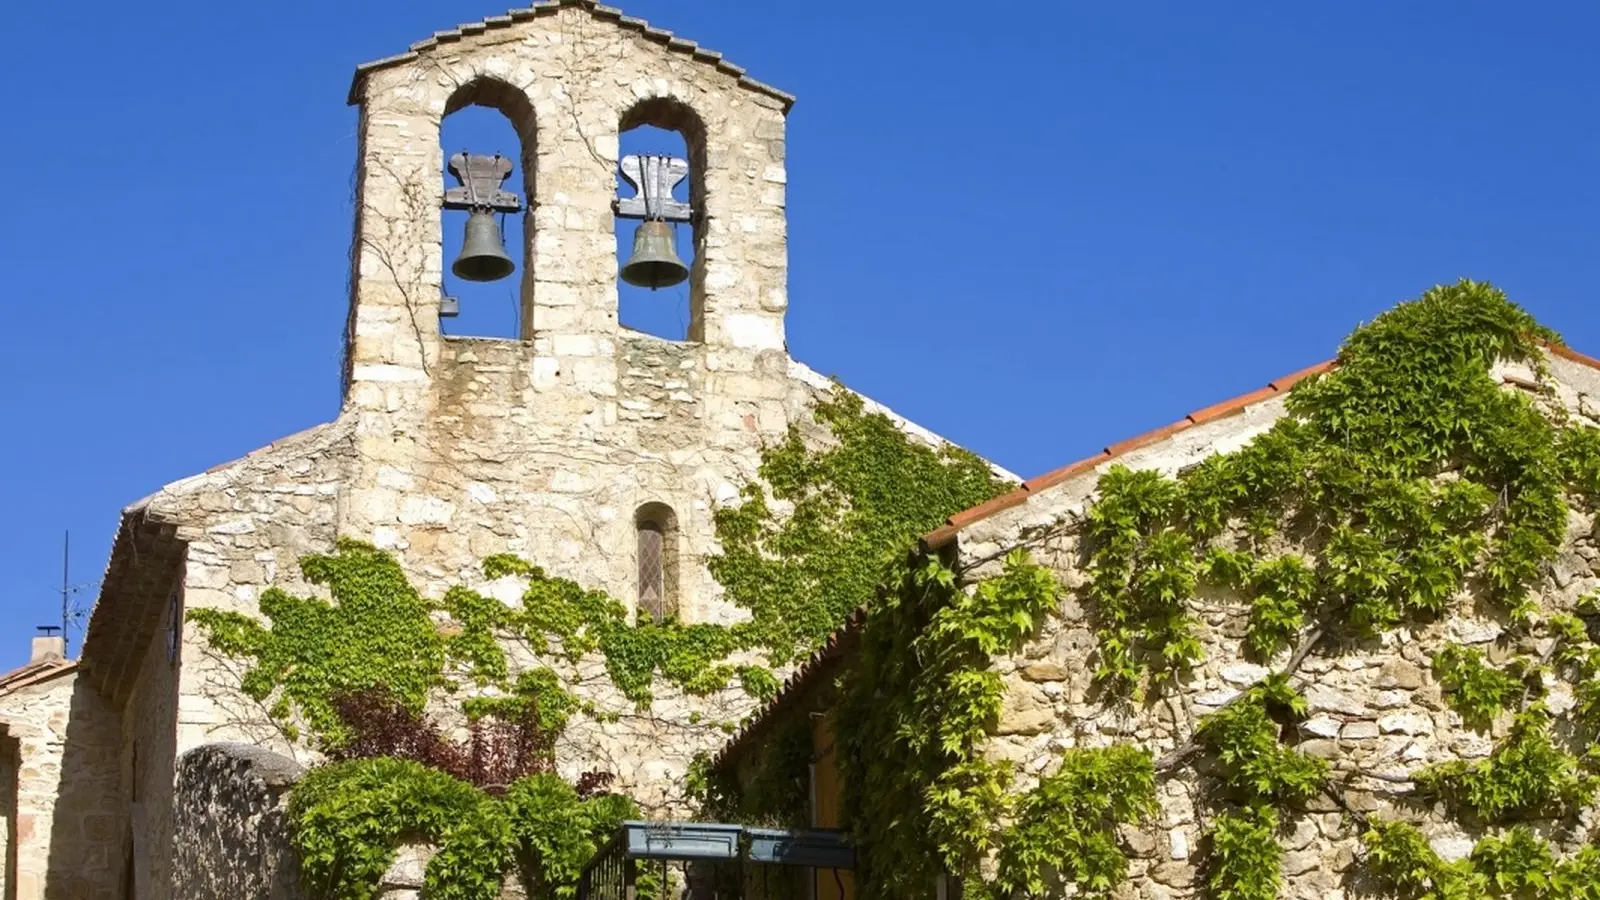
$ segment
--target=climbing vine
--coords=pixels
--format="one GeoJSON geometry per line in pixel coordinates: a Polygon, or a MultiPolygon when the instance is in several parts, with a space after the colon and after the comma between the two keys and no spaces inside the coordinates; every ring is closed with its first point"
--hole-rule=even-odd
{"type": "MultiPolygon", "coordinates": [[[[957,586],[954,572],[933,559],[906,570],[869,612],[859,656],[840,689],[838,742],[845,814],[859,843],[857,876],[869,896],[919,896],[943,872],[968,880],[976,879],[982,858],[998,844],[1012,775],[1007,765],[983,758],[979,751],[1000,713],[1004,686],[988,660],[1024,639],[1059,598],[1060,589],[1051,573],[1019,551],[1006,557],[1002,573],[966,592],[957,586]]],[[[1011,868],[1014,879],[1030,881],[1035,856],[1018,850],[1011,868]]],[[[1135,798],[1084,817],[1143,808],[1135,798]]],[[[1021,833],[1049,837],[1052,833],[1041,825],[1021,833]]],[[[1084,874],[1101,874],[1100,868],[1085,864],[1084,874]]]]}
{"type": "Polygon", "coordinates": [[[468,676],[481,685],[493,685],[520,695],[519,685],[507,683],[506,641],[511,641],[540,656],[558,655],[573,663],[596,651],[602,656],[612,684],[628,699],[641,704],[652,700],[652,684],[660,678],[696,696],[722,690],[736,677],[755,694],[771,688],[759,675],[765,671],[752,665],[738,668],[724,661],[743,646],[731,628],[708,624],[684,625],[674,621],[629,623],[627,607],[604,592],[585,589],[570,580],[550,577],[540,568],[512,555],[499,555],[484,560],[484,573],[491,578],[513,575],[528,581],[518,608],[459,586],[446,593],[442,607],[461,628],[444,643],[448,656],[465,666],[468,676]]]}
{"type": "MultiPolygon", "coordinates": [[[[315,771],[294,794],[293,822],[310,883],[332,900],[367,896],[402,836],[440,845],[427,871],[428,896],[447,900],[487,896],[511,858],[520,860],[536,896],[568,896],[579,866],[630,800],[609,796],[577,801],[570,786],[544,771],[517,781],[501,796],[491,797],[447,771],[448,747],[427,758],[347,759],[354,738],[338,714],[338,698],[380,688],[397,709],[385,721],[420,713],[431,698],[465,692],[458,707],[472,721],[534,722],[552,740],[579,714],[605,724],[623,714],[594,701],[592,691],[574,692],[580,661],[598,655],[610,687],[637,707],[648,706],[661,682],[698,696],[736,686],[756,700],[776,695],[779,681],[759,659],[789,660],[813,647],[861,598],[891,555],[946,516],[992,496],[1003,487],[986,464],[971,454],[916,442],[885,415],[867,412],[860,398],[839,389],[818,402],[814,416],[827,435],[803,435],[799,428],[763,454],[760,483],[747,488],[743,505],[719,511],[714,525],[725,550],[709,563],[732,601],[749,609],[753,620],[738,626],[631,621],[623,603],[508,554],[483,560],[486,579],[514,577],[526,583],[519,603],[511,604],[461,585],[434,602],[421,597],[389,554],[361,542],[341,540],[335,553],[304,558],[305,580],[328,589],[328,598],[298,597],[275,587],[261,597],[261,619],[229,611],[194,609],[189,614],[217,655],[243,663],[242,684],[291,742],[305,737],[344,760],[315,771]],[[513,648],[538,661],[538,665],[513,664],[513,648]]],[[[777,823],[803,821],[807,786],[792,773],[809,755],[809,732],[799,731],[782,739],[765,781],[774,787],[742,810],[777,823]]],[[[695,710],[685,723],[728,731],[734,723],[707,721],[695,710]]]]}
{"type": "MultiPolygon", "coordinates": [[[[1243,445],[1172,474],[1113,465],[1101,475],[1085,515],[1021,533],[1019,543],[1039,546],[1052,535],[1074,534],[1083,577],[1077,592],[1095,632],[1094,680],[1106,701],[1146,705],[1174,698],[1206,654],[1216,607],[1238,597],[1238,649],[1272,673],[1196,723],[1190,739],[1153,764],[1154,779],[1190,770],[1202,786],[1206,834],[1205,887],[1222,900],[1266,900],[1281,890],[1282,836],[1312,803],[1331,802],[1364,832],[1367,868],[1382,890],[1401,897],[1591,897],[1597,892],[1592,847],[1564,859],[1519,821],[1572,822],[1596,797],[1600,761],[1584,749],[1600,728],[1600,649],[1594,604],[1555,610],[1539,596],[1569,528],[1569,509],[1591,512],[1600,501],[1600,430],[1576,422],[1548,389],[1544,345],[1558,339],[1490,285],[1465,281],[1431,290],[1353,332],[1332,369],[1302,380],[1287,394],[1287,413],[1243,445]],[[1495,738],[1487,757],[1415,766],[1406,778],[1418,801],[1434,803],[1472,828],[1492,828],[1466,860],[1445,863],[1412,826],[1369,816],[1351,804],[1323,758],[1298,751],[1308,709],[1296,687],[1306,658],[1392,639],[1396,628],[1419,635],[1460,611],[1468,594],[1483,603],[1476,612],[1505,622],[1508,652],[1492,662],[1476,647],[1448,644],[1430,658],[1443,698],[1467,726],[1495,738]],[[1553,679],[1565,680],[1572,701],[1558,714],[1546,696],[1553,679]],[[1503,363],[1532,372],[1508,389],[1497,375],[1503,363]]],[[[1058,602],[1048,574],[1013,549],[1000,576],[976,581],[922,554],[889,575],[861,630],[860,648],[840,684],[845,807],[862,849],[858,874],[865,894],[920,896],[941,873],[964,879],[976,896],[1040,897],[1066,882],[1093,896],[1122,881],[1127,867],[1112,827],[1146,814],[1140,791],[1081,790],[1089,748],[1064,750],[1035,788],[1018,792],[1019,766],[984,753],[1001,708],[1001,677],[995,666],[1058,602]]]]}
{"type": "Polygon", "coordinates": [[[1488,759],[1472,763],[1456,760],[1427,767],[1414,774],[1420,792],[1425,796],[1437,796],[1458,812],[1468,812],[1484,822],[1499,823],[1514,815],[1558,816],[1579,810],[1593,799],[1600,780],[1580,770],[1579,761],[1558,743],[1549,731],[1549,714],[1537,704],[1516,716],[1506,737],[1499,742],[1488,759]]]}
{"type": "Polygon", "coordinates": [[[551,773],[538,773],[516,781],[497,798],[467,782],[414,761],[379,756],[313,768],[291,793],[288,815],[306,886],[326,900],[367,900],[394,859],[396,846],[404,840],[421,841],[438,847],[425,869],[424,894],[438,900],[496,900],[506,871],[519,866],[534,898],[572,898],[582,866],[625,819],[638,818],[639,811],[630,799],[613,793],[581,797],[574,787],[551,773]]]}
{"type": "Polygon", "coordinates": [[[345,540],[334,554],[308,556],[301,566],[309,582],[328,586],[332,600],[294,596],[275,588],[264,593],[260,606],[267,623],[239,613],[212,609],[194,609],[189,617],[206,635],[213,651],[249,662],[241,681],[245,693],[263,703],[291,740],[303,722],[321,742],[337,744],[343,735],[331,704],[338,695],[381,686],[408,708],[420,711],[431,689],[454,690],[463,682],[493,691],[479,692],[462,703],[467,714],[511,716],[534,702],[551,727],[558,727],[580,709],[603,719],[606,714],[575,699],[562,676],[545,666],[512,673],[505,644],[518,642],[535,656],[577,662],[588,653],[601,653],[611,684],[631,702],[649,703],[657,679],[678,686],[691,695],[709,694],[737,683],[756,696],[770,695],[776,680],[760,665],[733,666],[724,660],[743,645],[728,626],[628,622],[626,606],[603,592],[588,590],[510,555],[490,557],[482,565],[487,578],[515,575],[528,581],[519,606],[512,606],[464,587],[452,587],[437,604],[421,599],[391,556],[367,544],[345,540]]]}
{"type": "Polygon", "coordinates": [[[1315,795],[1326,778],[1327,766],[1323,760],[1303,755],[1279,742],[1282,727],[1305,718],[1305,701],[1282,676],[1271,676],[1243,693],[1235,703],[1202,720],[1195,737],[1219,764],[1224,807],[1216,817],[1212,832],[1213,847],[1208,886],[1218,900],[1264,900],[1278,895],[1281,850],[1277,842],[1281,807],[1303,805],[1315,795]]]}
{"type": "Polygon", "coordinates": [[[1000,837],[996,885],[1003,896],[1019,893],[1033,897],[1045,893],[1050,876],[1079,886],[1081,897],[1103,897],[1124,880],[1128,863],[1116,840],[1116,825],[1137,823],[1153,814],[1156,808],[1153,760],[1147,751],[1126,746],[1069,750],[1063,756],[1061,768],[1019,799],[1015,809],[1015,820],[1000,837]]]}
{"type": "Polygon", "coordinates": [[[317,736],[337,742],[344,733],[333,706],[336,697],[381,686],[410,710],[420,711],[430,690],[444,684],[444,643],[429,614],[431,606],[417,593],[392,557],[367,544],[343,540],[334,554],[306,556],[300,564],[307,583],[327,587],[333,601],[295,596],[275,587],[262,593],[259,604],[266,623],[240,613],[208,608],[190,609],[185,616],[206,634],[213,651],[250,662],[240,685],[246,695],[270,706],[270,713],[291,740],[299,736],[299,722],[309,726],[317,736]]]}
{"type": "Polygon", "coordinates": [[[769,649],[778,663],[808,652],[823,641],[855,608],[872,596],[886,565],[893,563],[917,537],[939,526],[947,516],[992,498],[1007,487],[979,457],[953,446],[934,447],[913,440],[887,415],[866,411],[860,396],[838,389],[817,401],[812,414],[828,431],[827,445],[818,450],[799,427],[792,428],[785,440],[763,452],[759,473],[763,482],[745,487],[742,504],[717,510],[714,525],[722,551],[707,561],[711,572],[733,602],[750,611],[752,618],[746,628],[754,642],[769,649]]]}
{"type": "Polygon", "coordinates": [[[1442,859],[1418,829],[1403,822],[1375,820],[1363,835],[1371,871],[1388,890],[1404,900],[1475,900],[1489,896],[1511,900],[1600,900],[1600,848],[1585,845],[1569,858],[1559,858],[1549,844],[1524,824],[1478,840],[1469,856],[1449,863],[1442,859]]]}

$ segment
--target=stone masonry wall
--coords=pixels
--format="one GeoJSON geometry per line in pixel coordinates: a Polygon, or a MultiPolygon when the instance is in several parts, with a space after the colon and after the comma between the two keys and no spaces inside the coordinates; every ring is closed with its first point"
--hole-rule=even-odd
{"type": "Polygon", "coordinates": [[[16,862],[7,900],[116,900],[121,897],[126,821],[122,813],[115,714],[68,668],[51,678],[18,688],[6,695],[0,725],[15,743],[17,768],[14,846],[7,848],[16,862]]]}
{"type": "MultiPolygon", "coordinates": [[[[760,445],[778,438],[803,410],[813,388],[792,378],[783,336],[786,272],[784,101],[748,87],[731,71],[574,4],[531,11],[511,24],[425,47],[413,59],[369,72],[357,86],[362,109],[357,252],[346,415],[353,416],[358,465],[341,533],[378,541],[436,584],[468,575],[482,555],[510,551],[630,602],[635,575],[633,513],[645,503],[666,503],[679,518],[681,558],[694,561],[711,551],[708,513],[752,477],[760,445]],[[448,338],[438,332],[437,303],[441,288],[440,204],[443,185],[439,122],[462,103],[493,104],[533,143],[527,291],[531,293],[531,333],[522,342],[448,338]],[[684,130],[697,170],[691,176],[700,213],[692,291],[696,340],[670,343],[618,325],[614,203],[619,130],[646,121],[684,130]]],[[[684,618],[700,621],[727,617],[699,566],[683,566],[684,618]]]]}
{"type": "MultiPolygon", "coordinates": [[[[508,24],[433,44],[362,75],[357,237],[345,404],[338,421],[162,491],[149,505],[188,542],[185,603],[254,613],[266,586],[307,593],[294,564],[303,553],[329,551],[339,536],[369,541],[393,553],[421,591],[432,598],[461,583],[515,603],[521,589],[514,580],[486,584],[479,563],[488,555],[508,552],[632,605],[637,599],[637,512],[648,504],[668,506],[676,519],[678,613],[683,622],[731,622],[743,614],[725,601],[702,561],[716,550],[711,515],[756,477],[761,450],[801,422],[827,381],[788,357],[782,336],[786,298],[784,99],[751,86],[728,66],[570,2],[516,14],[508,24]],[[466,103],[492,104],[510,116],[531,148],[531,250],[524,255],[532,332],[523,340],[457,339],[439,334],[441,118],[466,103]],[[698,171],[693,340],[674,343],[618,326],[613,211],[619,128],[644,122],[683,129],[698,171]]],[[[752,703],[737,687],[701,701],[664,688],[648,710],[632,710],[589,658],[568,674],[576,694],[623,716],[605,725],[578,716],[558,751],[564,773],[603,767],[654,810],[673,809],[692,755],[715,749],[752,703]]],[[[184,636],[177,751],[215,740],[257,741],[310,762],[305,747],[290,747],[266,722],[258,705],[238,694],[238,664],[216,658],[192,627],[184,636]]]]}
{"type": "MultiPolygon", "coordinates": [[[[535,8],[365,70],[353,95],[360,108],[356,228],[343,407],[337,420],[166,488],[138,505],[153,519],[173,524],[185,550],[182,596],[186,608],[220,608],[256,615],[265,589],[326,596],[299,575],[301,556],[332,551],[339,537],[367,541],[393,553],[418,589],[433,599],[459,583],[515,603],[521,587],[514,579],[486,583],[479,562],[490,554],[510,553],[632,605],[637,574],[635,514],[645,504],[664,504],[676,516],[679,617],[688,622],[730,622],[743,613],[725,602],[702,562],[716,550],[711,515],[756,477],[761,448],[782,438],[830,383],[788,356],[782,321],[786,309],[785,102],[715,56],[604,14],[591,4],[567,2],[535,8]],[[454,338],[439,334],[443,165],[439,121],[466,104],[493,105],[509,116],[524,141],[529,243],[521,255],[526,332],[521,340],[454,338]],[[673,342],[630,331],[617,324],[614,202],[619,130],[645,123],[683,130],[693,161],[696,205],[691,341],[673,342]]],[[[662,688],[648,710],[630,709],[590,658],[569,673],[575,694],[624,715],[606,724],[577,715],[557,753],[564,775],[602,767],[658,814],[679,808],[684,774],[695,752],[714,750],[753,702],[736,688],[699,700],[662,688]]],[[[239,693],[242,664],[217,656],[194,627],[184,628],[178,670],[174,755],[217,740],[252,743],[312,764],[316,753],[275,729],[261,704],[239,693]]],[[[165,686],[142,685],[128,736],[169,713],[157,703],[165,686]]],[[[165,637],[158,631],[145,656],[151,673],[164,672],[165,637]]],[[[920,439],[937,438],[903,422],[920,439]]]]}
{"type": "Polygon", "coordinates": [[[299,900],[302,896],[298,875],[298,861],[293,855],[284,816],[288,791],[303,774],[303,768],[287,757],[244,744],[210,744],[189,751],[177,762],[174,804],[175,842],[172,895],[177,900],[299,900]]]}
{"type": "MultiPolygon", "coordinates": [[[[1200,719],[1270,672],[1240,653],[1248,606],[1235,598],[1208,596],[1192,601],[1204,623],[1205,659],[1172,700],[1133,709],[1092,692],[1094,631],[1070,590],[1083,584],[1077,536],[1069,532],[1029,545],[1035,559],[1052,567],[1069,591],[1061,607],[1021,654],[995,661],[1008,690],[998,731],[985,752],[1019,764],[1018,790],[1026,790],[1052,770],[1062,749],[1131,741],[1160,755],[1185,742],[1200,719]]],[[[1495,661],[1504,661],[1503,621],[1469,612],[1465,603],[1455,614],[1419,630],[1398,629],[1369,644],[1309,657],[1297,672],[1311,713],[1297,737],[1300,751],[1331,761],[1331,777],[1345,784],[1346,801],[1360,811],[1414,821],[1406,774],[1445,758],[1480,759],[1491,752],[1492,738],[1464,727],[1458,714],[1448,709],[1430,667],[1431,654],[1448,643],[1480,647],[1495,661]]],[[[1131,882],[1118,896],[1159,900],[1195,896],[1203,889],[1203,874],[1197,866],[1203,829],[1194,803],[1200,789],[1191,771],[1160,786],[1161,812],[1152,828],[1123,835],[1138,855],[1131,865],[1131,882]]],[[[1351,880],[1360,851],[1358,831],[1330,801],[1318,800],[1304,816],[1286,817],[1283,897],[1340,899],[1359,895],[1359,879],[1351,880]]],[[[976,565],[975,578],[998,570],[993,556],[1022,536],[1079,517],[1106,464],[962,532],[959,550],[962,563],[976,565]]],[[[1233,450],[1270,426],[1284,411],[1281,398],[1249,407],[1240,415],[1198,427],[1115,460],[1132,468],[1156,468],[1172,474],[1216,451],[1233,450]]],[[[1542,602],[1570,609],[1580,595],[1600,588],[1595,566],[1600,561],[1590,517],[1574,513],[1542,602]]],[[[1576,415],[1590,415],[1588,398],[1600,392],[1600,372],[1553,358],[1560,400],[1576,415]]],[[[1461,858],[1478,836],[1442,819],[1428,818],[1423,828],[1445,859],[1461,858]]],[[[1556,690],[1547,700],[1556,713],[1572,706],[1572,697],[1556,690]]],[[[1281,667],[1286,650],[1271,662],[1281,667]]]]}

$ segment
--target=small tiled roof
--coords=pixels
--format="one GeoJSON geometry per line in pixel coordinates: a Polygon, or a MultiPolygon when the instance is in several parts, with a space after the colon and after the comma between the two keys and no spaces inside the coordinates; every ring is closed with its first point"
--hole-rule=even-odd
{"type": "Polygon", "coordinates": [[[152,514],[147,500],[124,510],[97,602],[90,616],[80,656],[91,686],[119,704],[130,697],[144,652],[158,632],[166,601],[182,569],[186,543],[177,537],[177,526],[152,514]]]}
{"type": "Polygon", "coordinates": [[[5,695],[77,669],[77,662],[59,657],[53,657],[32,662],[0,675],[0,697],[5,695]]]}
{"type": "Polygon", "coordinates": [[[838,662],[854,651],[858,642],[861,625],[865,622],[866,606],[857,608],[844,625],[832,633],[826,641],[794,670],[768,704],[746,720],[738,732],[729,740],[712,760],[712,769],[720,769],[760,738],[770,725],[781,718],[805,693],[803,688],[820,683],[825,674],[832,671],[838,662]]]}
{"type": "Polygon", "coordinates": [[[620,9],[600,4],[593,0],[539,0],[528,7],[511,10],[505,14],[462,25],[450,30],[437,32],[431,37],[413,44],[407,52],[363,64],[357,67],[348,98],[349,105],[359,105],[362,100],[362,87],[369,72],[417,59],[421,53],[443,44],[555,12],[564,7],[574,7],[586,10],[596,19],[612,22],[622,29],[638,32],[646,39],[664,45],[669,51],[680,52],[736,78],[741,87],[778,99],[786,112],[794,105],[795,96],[749,77],[744,68],[724,59],[722,53],[699,46],[696,42],[679,37],[670,31],[653,27],[645,20],[625,15],[620,9]]]}
{"type": "MultiPolygon", "coordinates": [[[[1296,383],[1334,368],[1338,360],[1329,360],[1274,380],[1262,388],[1198,410],[1169,425],[1105,447],[1099,453],[1031,479],[1010,492],[948,517],[944,525],[920,538],[923,550],[936,550],[950,543],[966,528],[1007,509],[1021,505],[1033,496],[1127,453],[1156,443],[1190,428],[1241,413],[1248,407],[1286,393],[1296,383]]],[[[854,647],[866,618],[867,606],[863,605],[814,653],[792,673],[773,700],[747,718],[741,730],[734,735],[712,761],[717,769],[732,761],[817,680],[832,670],[854,647]]],[[[1553,355],[1600,371],[1600,361],[1560,344],[1550,343],[1545,347],[1553,355]]]]}

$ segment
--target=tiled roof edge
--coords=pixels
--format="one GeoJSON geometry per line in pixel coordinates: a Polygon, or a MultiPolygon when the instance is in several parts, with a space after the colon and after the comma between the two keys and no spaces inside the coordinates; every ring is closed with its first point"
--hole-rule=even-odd
{"type": "Polygon", "coordinates": [[[731,737],[711,760],[711,769],[718,770],[730,763],[748,747],[802,691],[853,649],[867,612],[866,605],[856,609],[844,625],[834,631],[823,645],[815,651],[789,675],[770,702],[747,717],[739,730],[731,737]]]}
{"type": "Polygon", "coordinates": [[[673,32],[651,26],[647,21],[623,14],[621,10],[589,0],[538,0],[529,6],[435,33],[430,37],[411,45],[406,52],[361,64],[356,69],[347,98],[348,105],[359,105],[362,101],[362,91],[367,75],[374,71],[416,59],[424,52],[444,43],[457,42],[463,37],[501,28],[567,7],[582,8],[599,20],[613,23],[623,29],[638,32],[647,39],[665,46],[669,51],[683,53],[698,62],[709,65],[733,77],[741,88],[772,97],[781,102],[783,112],[787,113],[797,101],[795,95],[747,76],[745,69],[723,58],[721,53],[701,47],[694,41],[676,36],[673,32]]]}
{"type": "Polygon", "coordinates": [[[60,659],[50,659],[26,664],[0,676],[0,695],[8,694],[74,671],[78,668],[78,661],[60,659]]]}
{"type": "Polygon", "coordinates": [[[1032,495],[1042,492],[1093,469],[1102,463],[1166,439],[1190,428],[1236,415],[1248,407],[1271,399],[1285,392],[1300,381],[1333,368],[1337,361],[1329,360],[1274,380],[1264,387],[1190,413],[1181,420],[1111,445],[1092,456],[1028,480],[1017,490],[949,517],[943,526],[923,536],[921,543],[927,549],[936,549],[946,544],[964,529],[1001,511],[1025,503],[1032,495]]]}
{"type": "MultiPolygon", "coordinates": [[[[1025,502],[1034,495],[1117,457],[1160,441],[1203,422],[1215,421],[1243,411],[1246,407],[1288,392],[1296,383],[1334,368],[1338,360],[1328,360],[1271,381],[1266,387],[1199,410],[1174,423],[1106,447],[1098,454],[1028,480],[1015,490],[947,518],[946,525],[922,537],[921,546],[924,551],[935,551],[956,537],[965,527],[1025,502]]],[[[721,768],[742,752],[819,673],[847,653],[866,618],[867,606],[859,607],[825,644],[793,672],[770,702],[747,718],[745,725],[713,758],[713,768],[721,768]]],[[[1600,361],[1556,342],[1544,342],[1544,347],[1555,356],[1599,370],[1600,361]]]]}

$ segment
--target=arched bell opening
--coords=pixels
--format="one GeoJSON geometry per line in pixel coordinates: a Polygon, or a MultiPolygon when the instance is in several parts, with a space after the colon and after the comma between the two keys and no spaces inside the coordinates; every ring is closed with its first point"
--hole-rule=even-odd
{"type": "Polygon", "coordinates": [[[441,126],[442,174],[446,187],[445,209],[440,213],[444,269],[440,327],[445,334],[530,340],[532,336],[533,279],[531,198],[535,196],[535,117],[525,93],[495,79],[479,78],[460,87],[449,97],[441,126]]]}
{"type": "Polygon", "coordinates": [[[660,502],[650,502],[639,507],[635,516],[637,578],[636,593],[636,620],[641,624],[650,622],[659,623],[678,617],[679,535],[677,518],[672,508],[660,502]]]}
{"type": "Polygon", "coordinates": [[[630,109],[619,120],[618,215],[616,233],[618,256],[618,322],[626,328],[675,341],[703,339],[703,270],[706,134],[703,122],[689,107],[675,100],[658,98],[642,101],[630,109]]]}

